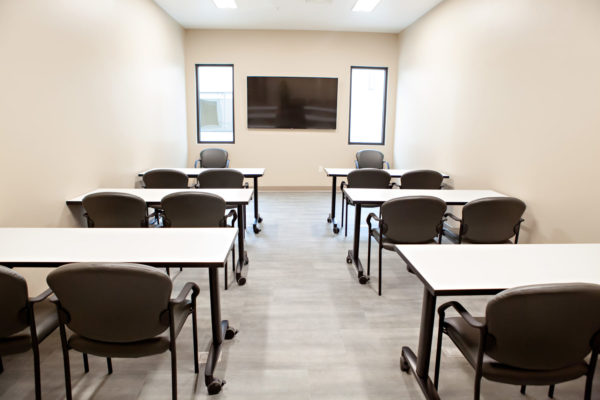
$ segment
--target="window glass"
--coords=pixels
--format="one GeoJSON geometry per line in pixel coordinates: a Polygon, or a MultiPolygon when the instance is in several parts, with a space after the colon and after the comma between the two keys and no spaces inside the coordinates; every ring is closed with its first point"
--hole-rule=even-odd
{"type": "Polygon", "coordinates": [[[349,138],[349,144],[384,144],[385,138],[385,124],[387,81],[387,68],[363,67],[351,67],[350,121],[349,138]]]}
{"type": "Polygon", "coordinates": [[[233,82],[233,65],[196,65],[197,106],[198,140],[199,143],[208,142],[234,142],[233,82]]]}

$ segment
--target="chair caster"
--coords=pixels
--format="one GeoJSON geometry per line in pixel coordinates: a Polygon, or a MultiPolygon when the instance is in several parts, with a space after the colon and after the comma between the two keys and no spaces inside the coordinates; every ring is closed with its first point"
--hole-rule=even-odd
{"type": "Polygon", "coordinates": [[[259,223],[262,223],[263,222],[263,218],[261,217],[259,217],[258,220],[259,223]]]}
{"type": "Polygon", "coordinates": [[[238,332],[238,330],[234,328],[230,327],[228,327],[225,333],[224,338],[227,340],[233,339],[236,336],[238,332]]]}
{"type": "Polygon", "coordinates": [[[257,234],[261,232],[261,229],[258,228],[257,225],[253,225],[253,230],[255,234],[257,234]]]}
{"type": "Polygon", "coordinates": [[[332,222],[332,218],[330,217],[328,217],[327,220],[328,223],[331,223],[332,222]]]}
{"type": "Polygon", "coordinates": [[[221,390],[223,386],[226,382],[223,380],[218,379],[214,379],[207,387],[207,388],[209,395],[211,395],[218,394],[221,390]]]}
{"type": "Polygon", "coordinates": [[[237,282],[239,286],[242,286],[246,284],[246,279],[245,277],[241,277],[237,282]]]}
{"type": "Polygon", "coordinates": [[[349,256],[346,257],[346,262],[349,264],[353,263],[352,262],[352,258],[349,256]]]}
{"type": "Polygon", "coordinates": [[[359,277],[359,283],[364,285],[365,284],[369,281],[369,277],[365,275],[363,275],[359,277]]]}
{"type": "Polygon", "coordinates": [[[400,359],[400,367],[401,371],[405,372],[409,372],[410,367],[408,363],[405,359],[404,356],[401,356],[400,359]]]}

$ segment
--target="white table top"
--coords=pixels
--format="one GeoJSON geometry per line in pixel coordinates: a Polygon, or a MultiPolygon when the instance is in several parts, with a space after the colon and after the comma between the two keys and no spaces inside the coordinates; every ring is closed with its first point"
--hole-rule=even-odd
{"type": "Polygon", "coordinates": [[[145,200],[147,204],[160,204],[162,198],[169,194],[179,192],[189,192],[212,193],[217,195],[223,198],[227,204],[233,205],[240,204],[248,204],[253,195],[253,189],[148,189],[138,188],[134,189],[130,188],[100,188],[69,200],[67,200],[67,204],[81,204],[84,197],[92,193],[105,192],[115,192],[131,194],[139,197],[145,200]]]}
{"type": "Polygon", "coordinates": [[[431,292],[439,295],[460,292],[467,293],[494,293],[507,288],[535,284],[580,282],[600,284],[600,244],[534,244],[504,245],[462,245],[396,245],[396,251],[414,270],[431,292]]]}
{"type": "Polygon", "coordinates": [[[397,189],[358,189],[344,188],[344,192],[353,203],[366,203],[375,204],[384,202],[395,198],[413,196],[431,196],[440,198],[449,205],[462,205],[474,200],[486,197],[506,197],[505,195],[491,190],[462,190],[458,189],[446,190],[397,189]]]}
{"type": "MultiPolygon", "coordinates": [[[[211,169],[209,168],[176,168],[167,167],[163,168],[153,168],[139,173],[138,176],[143,176],[145,173],[155,169],[167,169],[176,170],[185,173],[189,177],[196,178],[201,172],[211,169]]],[[[265,168],[227,168],[232,170],[236,170],[242,173],[246,177],[259,177],[264,176],[265,168]]]]}
{"type": "Polygon", "coordinates": [[[49,264],[53,266],[71,262],[125,262],[181,266],[192,264],[197,267],[208,264],[223,265],[237,235],[237,228],[0,228],[0,264],[14,266],[25,265],[45,267],[49,264]]]}
{"type": "MultiPolygon", "coordinates": [[[[352,171],[356,168],[324,168],[324,169],[328,177],[329,176],[345,177],[352,171]]],[[[400,177],[407,172],[414,170],[415,169],[385,169],[393,178],[400,177]]],[[[449,178],[449,175],[442,173],[444,178],[449,178]]]]}

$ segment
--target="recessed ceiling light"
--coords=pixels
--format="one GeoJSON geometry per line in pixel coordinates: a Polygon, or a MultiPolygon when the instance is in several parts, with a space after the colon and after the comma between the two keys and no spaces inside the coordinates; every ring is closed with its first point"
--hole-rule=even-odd
{"type": "Polygon", "coordinates": [[[228,8],[233,9],[237,8],[237,4],[236,4],[235,0],[213,0],[214,4],[219,8],[228,8]]]}
{"type": "Polygon", "coordinates": [[[357,0],[352,10],[352,11],[357,12],[371,12],[377,6],[380,1],[381,0],[357,0]]]}

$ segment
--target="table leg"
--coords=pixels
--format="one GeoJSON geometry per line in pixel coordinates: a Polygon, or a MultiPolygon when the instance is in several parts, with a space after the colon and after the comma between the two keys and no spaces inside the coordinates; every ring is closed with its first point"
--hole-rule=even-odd
{"type": "Polygon", "coordinates": [[[429,377],[429,370],[434,324],[436,300],[436,296],[432,294],[425,287],[423,298],[421,323],[418,350],[418,356],[408,347],[403,347],[401,352],[400,365],[401,370],[407,372],[411,369],[427,400],[439,400],[440,398],[438,393],[429,377]]]}
{"type": "Polygon", "coordinates": [[[216,265],[209,267],[209,280],[210,294],[211,316],[212,340],[209,350],[207,361],[205,368],[205,382],[209,394],[215,394],[220,392],[222,387],[226,382],[218,378],[214,377],[214,371],[216,368],[221,351],[223,339],[231,339],[237,334],[237,330],[229,326],[228,320],[221,320],[220,297],[218,281],[218,269],[216,265]]]}
{"type": "Polygon", "coordinates": [[[354,228],[353,249],[348,251],[346,262],[349,263],[353,263],[357,271],[359,282],[362,284],[366,284],[370,278],[364,274],[364,270],[361,262],[359,257],[360,237],[361,206],[360,204],[355,204],[355,223],[354,228]]]}
{"type": "Polygon", "coordinates": [[[336,192],[337,178],[336,176],[332,176],[332,180],[331,211],[327,219],[329,223],[333,222],[333,231],[335,234],[339,233],[339,229],[337,225],[337,223],[335,219],[336,201],[336,192]]]}
{"type": "Polygon", "coordinates": [[[239,286],[246,284],[247,271],[248,271],[247,265],[249,261],[247,254],[244,248],[244,222],[243,224],[244,216],[244,205],[239,204],[238,207],[238,254],[238,261],[236,264],[236,280],[239,286]]]}
{"type": "Polygon", "coordinates": [[[260,232],[262,230],[257,225],[263,221],[262,217],[260,217],[258,209],[258,177],[254,176],[256,177],[253,177],[253,185],[254,207],[254,218],[253,229],[256,234],[260,232]]]}

